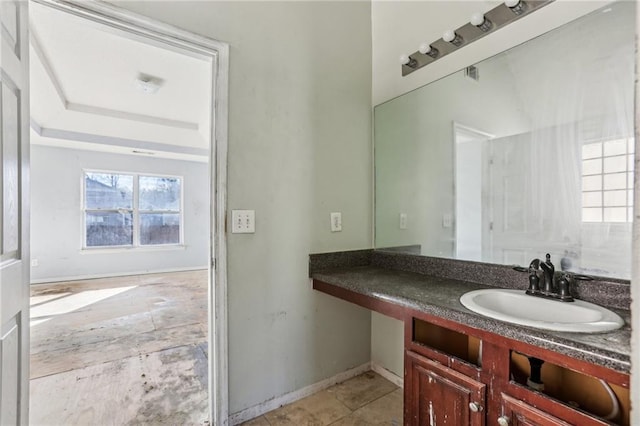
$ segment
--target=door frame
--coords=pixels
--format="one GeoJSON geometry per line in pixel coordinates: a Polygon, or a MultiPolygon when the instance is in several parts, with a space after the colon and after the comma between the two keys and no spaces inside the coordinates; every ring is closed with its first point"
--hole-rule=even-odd
{"type": "Polygon", "coordinates": [[[210,198],[210,224],[208,298],[208,357],[209,417],[212,425],[227,426],[229,417],[228,378],[227,249],[225,225],[226,219],[228,128],[229,48],[228,44],[202,36],[118,7],[102,2],[89,2],[81,0],[30,0],[36,3],[104,25],[121,34],[136,39],[144,38],[148,42],[156,43],[166,48],[175,48],[212,59],[211,89],[212,111],[210,142],[209,178],[211,191],[210,198]]]}

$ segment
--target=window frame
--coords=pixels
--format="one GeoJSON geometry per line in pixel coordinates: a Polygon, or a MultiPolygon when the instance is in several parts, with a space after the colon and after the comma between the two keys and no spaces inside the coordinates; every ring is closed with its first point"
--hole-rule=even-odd
{"type": "Polygon", "coordinates": [[[82,169],[81,174],[81,228],[81,249],[84,251],[94,251],[105,250],[109,251],[126,250],[155,250],[169,248],[180,248],[184,247],[184,186],[185,179],[183,175],[120,171],[113,170],[91,169],[82,169]],[[86,177],[87,173],[96,173],[129,176],[133,177],[132,198],[132,209],[88,209],[86,203],[86,177]],[[132,245],[126,245],[90,246],[87,245],[87,232],[86,223],[87,212],[120,212],[124,210],[132,213],[132,245]],[[139,205],[139,181],[140,177],[176,178],[180,180],[180,193],[179,210],[140,210],[139,205]],[[141,213],[158,213],[179,214],[179,240],[177,243],[155,244],[141,244],[140,239],[140,217],[141,213]]]}

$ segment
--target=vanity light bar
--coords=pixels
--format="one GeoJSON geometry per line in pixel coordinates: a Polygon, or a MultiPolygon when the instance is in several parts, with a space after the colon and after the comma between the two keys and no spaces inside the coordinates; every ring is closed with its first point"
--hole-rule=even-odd
{"type": "Polygon", "coordinates": [[[484,14],[475,14],[471,17],[471,21],[454,31],[448,30],[441,38],[430,44],[425,43],[421,45],[419,50],[409,55],[401,55],[401,68],[403,77],[491,33],[549,4],[555,0],[507,0],[484,14]]]}

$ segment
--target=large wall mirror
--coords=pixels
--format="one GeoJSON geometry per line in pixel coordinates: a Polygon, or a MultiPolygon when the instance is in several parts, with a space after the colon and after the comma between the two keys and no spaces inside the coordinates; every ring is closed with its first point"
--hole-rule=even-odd
{"type": "Polygon", "coordinates": [[[634,67],[635,1],[617,2],[516,47],[376,107],[375,112],[376,248],[406,247],[423,255],[514,265],[528,265],[531,260],[550,252],[556,266],[583,274],[622,278],[630,278],[634,154],[634,67]]]}

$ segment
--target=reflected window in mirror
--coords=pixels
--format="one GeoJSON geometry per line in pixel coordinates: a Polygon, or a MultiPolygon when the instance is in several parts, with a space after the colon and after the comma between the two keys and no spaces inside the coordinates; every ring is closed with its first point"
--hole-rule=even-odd
{"type": "Polygon", "coordinates": [[[617,139],[587,143],[582,147],[582,212],[583,222],[633,222],[633,198],[634,138],[617,139]]]}

